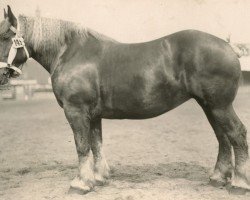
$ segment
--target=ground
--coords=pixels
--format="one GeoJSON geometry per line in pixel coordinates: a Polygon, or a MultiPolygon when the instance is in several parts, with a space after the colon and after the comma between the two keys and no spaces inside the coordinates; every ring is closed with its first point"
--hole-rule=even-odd
{"type": "MultiPolygon", "coordinates": [[[[213,169],[216,160],[218,145],[215,136],[202,111],[195,101],[191,100],[177,108],[159,117],[153,119],[137,121],[123,120],[103,120],[104,148],[108,162],[112,170],[112,175],[109,182],[104,186],[95,188],[95,190],[83,196],[75,194],[68,194],[69,184],[77,171],[77,157],[72,132],[64,116],[63,110],[57,105],[56,100],[52,97],[35,99],[30,101],[0,101],[0,200],[7,200],[81,200],[85,199],[92,200],[135,200],[139,199],[190,200],[202,199],[217,200],[250,199],[250,193],[244,196],[238,196],[230,195],[225,188],[214,188],[208,184],[209,176],[213,169]]],[[[250,87],[241,87],[234,105],[239,116],[250,131],[250,100],[250,87]]],[[[250,140],[248,135],[249,145],[250,140]]]]}

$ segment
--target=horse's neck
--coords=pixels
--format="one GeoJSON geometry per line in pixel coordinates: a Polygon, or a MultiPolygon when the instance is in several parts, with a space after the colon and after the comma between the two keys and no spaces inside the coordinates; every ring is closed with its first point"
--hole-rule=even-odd
{"type": "Polygon", "coordinates": [[[73,50],[78,49],[77,51],[83,53],[83,54],[87,52],[90,57],[99,51],[104,41],[115,42],[115,41],[107,37],[97,33],[91,30],[83,28],[73,23],[65,21],[46,19],[41,18],[41,19],[23,17],[22,21],[24,29],[24,38],[31,53],[31,57],[35,59],[39,63],[51,74],[57,66],[63,56],[65,51],[69,52],[73,50]]]}
{"type": "MultiPolygon", "coordinates": [[[[57,33],[58,30],[58,29],[52,30],[54,29],[50,29],[52,25],[48,24],[48,27],[41,23],[41,21],[39,24],[39,19],[30,17],[23,16],[19,16],[19,18],[20,26],[22,30],[21,32],[24,38],[27,47],[30,53],[31,57],[39,63],[51,74],[53,71],[55,66],[58,59],[65,49],[66,45],[66,43],[65,38],[61,36],[60,32],[57,34],[53,34],[53,30],[57,33]],[[52,34],[47,34],[47,33],[51,33],[52,34]]],[[[54,25],[58,25],[61,23],[58,23],[54,25]]],[[[57,27],[60,29],[62,27],[57,27]]]]}
{"type": "Polygon", "coordinates": [[[62,41],[62,43],[53,50],[49,46],[45,46],[44,49],[39,49],[34,50],[34,45],[30,48],[33,49],[32,55],[31,53],[33,59],[34,59],[39,63],[52,75],[56,68],[59,67],[64,64],[77,54],[82,53],[83,58],[85,56],[87,61],[87,59],[91,59],[91,56],[94,57],[96,53],[101,51],[102,49],[102,43],[98,40],[95,38],[91,37],[84,39],[80,37],[76,36],[69,41],[62,41]],[[73,52],[77,52],[78,53],[73,53],[73,52]],[[64,60],[63,62],[61,61],[64,60]]]}
{"type": "Polygon", "coordinates": [[[53,55],[52,57],[50,49],[46,49],[42,51],[38,50],[33,50],[33,47],[31,47],[32,51],[31,57],[35,60],[51,74],[52,74],[57,63],[56,62],[65,49],[65,46],[61,46],[61,48],[56,51],[53,51],[53,55]]]}
{"type": "Polygon", "coordinates": [[[41,48],[37,48],[35,44],[27,39],[27,45],[31,52],[31,57],[35,60],[51,74],[54,70],[56,63],[59,58],[63,53],[65,50],[67,45],[64,43],[63,43],[56,47],[58,48],[53,49],[52,50],[50,46],[45,46],[41,48]]]}
{"type": "Polygon", "coordinates": [[[31,57],[44,67],[50,74],[51,70],[51,60],[50,60],[46,58],[50,58],[46,55],[49,54],[49,49],[44,49],[40,49],[36,47],[36,42],[35,42],[33,37],[34,37],[33,33],[35,24],[35,18],[21,15],[21,16],[18,17],[18,20],[20,28],[20,32],[23,37],[27,48],[29,52],[31,57]],[[43,52],[41,52],[41,50],[45,51],[43,52]]]}

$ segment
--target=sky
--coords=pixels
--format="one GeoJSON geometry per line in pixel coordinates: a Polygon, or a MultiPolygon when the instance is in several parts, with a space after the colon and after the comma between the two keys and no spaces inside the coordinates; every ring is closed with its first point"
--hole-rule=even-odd
{"type": "Polygon", "coordinates": [[[250,42],[250,0],[0,0],[0,8],[4,8],[8,3],[15,14],[23,14],[33,16],[35,15],[35,10],[39,7],[41,11],[41,16],[62,19],[79,22],[85,26],[93,29],[117,40],[123,42],[140,42],[152,40],[184,29],[195,29],[207,32],[215,35],[224,39],[230,34],[233,42],[250,42]]]}

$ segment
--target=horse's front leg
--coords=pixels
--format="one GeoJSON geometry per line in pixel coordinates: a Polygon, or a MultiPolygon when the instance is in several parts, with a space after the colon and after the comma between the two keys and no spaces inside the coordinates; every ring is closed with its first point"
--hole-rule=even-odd
{"type": "Polygon", "coordinates": [[[90,118],[88,110],[88,107],[77,106],[69,104],[64,104],[64,111],[67,119],[74,133],[74,137],[79,161],[79,173],[71,183],[71,192],[75,190],[78,192],[83,193],[89,192],[94,186],[95,182],[94,172],[93,165],[93,157],[91,152],[91,148],[90,125],[90,118]]]}
{"type": "Polygon", "coordinates": [[[110,169],[106,161],[104,153],[102,147],[102,129],[101,118],[99,118],[91,120],[91,148],[93,153],[94,161],[94,173],[97,184],[102,184],[105,182],[105,178],[108,178],[109,176],[110,169]]]}

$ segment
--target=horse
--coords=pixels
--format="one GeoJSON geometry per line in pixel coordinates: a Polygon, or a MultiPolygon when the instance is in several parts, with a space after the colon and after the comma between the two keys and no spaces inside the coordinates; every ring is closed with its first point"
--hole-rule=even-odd
{"type": "Polygon", "coordinates": [[[90,191],[97,185],[105,183],[110,173],[110,169],[106,161],[102,145],[102,119],[146,119],[155,117],[165,113],[192,98],[196,100],[203,110],[216,135],[219,145],[218,156],[210,182],[213,186],[222,186],[231,185],[229,191],[246,193],[250,188],[248,145],[246,140],[247,130],[236,114],[232,105],[238,90],[241,74],[241,69],[237,54],[227,42],[213,35],[196,30],[183,30],[152,41],[141,43],[122,43],[76,23],[62,20],[39,17],[29,17],[21,14],[17,19],[8,5],[7,13],[4,9],[4,18],[0,24],[0,61],[7,65],[0,68],[0,84],[6,84],[10,79],[19,75],[15,67],[19,69],[29,56],[42,65],[51,75],[53,91],[58,103],[62,107],[74,134],[74,138],[79,161],[79,169],[77,174],[70,184],[70,190],[80,191],[83,195],[90,191]],[[13,51],[13,41],[17,41],[21,44],[13,51]]]}

